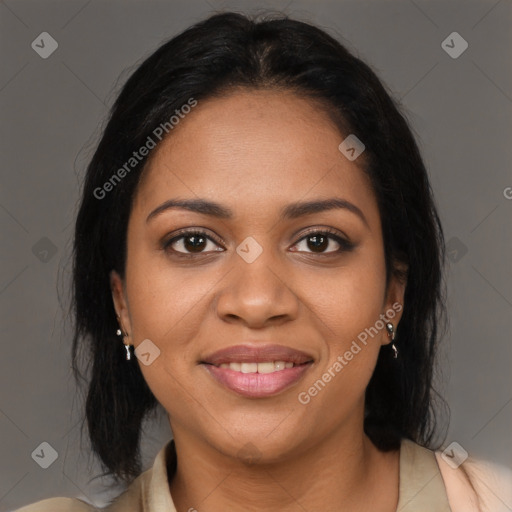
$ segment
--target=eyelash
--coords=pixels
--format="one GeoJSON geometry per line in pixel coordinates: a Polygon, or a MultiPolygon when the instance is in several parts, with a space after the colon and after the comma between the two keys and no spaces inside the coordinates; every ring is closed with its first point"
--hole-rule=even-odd
{"type": "MultiPolygon", "coordinates": [[[[307,252],[307,254],[315,254],[321,256],[330,256],[353,250],[356,245],[341,237],[337,232],[328,228],[314,229],[304,234],[293,246],[314,235],[326,236],[331,240],[333,240],[339,244],[340,248],[334,251],[316,253],[314,252],[307,252]]],[[[162,249],[168,251],[171,245],[176,242],[189,236],[199,236],[204,238],[217,244],[222,244],[221,240],[209,235],[207,235],[205,231],[194,229],[184,229],[170,239],[163,242],[162,245],[162,249]]],[[[173,254],[179,257],[189,258],[202,255],[208,254],[208,252],[189,253],[172,250],[173,254]]],[[[305,251],[294,251],[300,253],[305,251]]],[[[213,251],[216,252],[223,252],[221,251],[213,251]]]]}

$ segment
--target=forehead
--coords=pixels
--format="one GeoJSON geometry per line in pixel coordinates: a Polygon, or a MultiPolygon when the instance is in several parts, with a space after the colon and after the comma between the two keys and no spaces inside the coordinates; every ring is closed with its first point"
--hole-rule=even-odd
{"type": "Polygon", "coordinates": [[[243,90],[201,102],[188,114],[179,123],[150,156],[136,196],[136,207],[147,210],[172,197],[209,197],[221,202],[224,197],[234,207],[267,207],[272,203],[282,204],[295,200],[338,195],[356,202],[367,203],[374,200],[369,180],[362,168],[363,155],[356,161],[349,161],[337,148],[345,137],[320,104],[312,100],[299,97],[290,92],[262,90],[253,91],[243,90]]]}

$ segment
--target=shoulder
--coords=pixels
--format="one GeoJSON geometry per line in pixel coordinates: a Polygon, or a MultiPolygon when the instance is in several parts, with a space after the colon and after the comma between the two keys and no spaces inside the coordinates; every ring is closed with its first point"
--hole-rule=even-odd
{"type": "Polygon", "coordinates": [[[46,499],[31,504],[15,510],[14,512],[96,512],[100,510],[92,506],[81,500],[74,498],[52,498],[46,499]]]}
{"type": "Polygon", "coordinates": [[[512,508],[512,470],[507,467],[487,461],[469,457],[460,465],[451,464],[443,457],[441,452],[435,452],[436,457],[445,485],[450,503],[454,512],[509,512],[512,508]]]}
{"type": "MultiPolygon", "coordinates": [[[[61,497],[42,500],[12,511],[15,512],[139,512],[142,510],[150,510],[147,508],[153,499],[162,499],[157,496],[151,496],[150,490],[154,491],[159,490],[151,487],[154,470],[150,468],[134,479],[128,487],[123,492],[107,505],[102,508],[98,508],[77,498],[65,498],[61,497]]],[[[165,470],[161,468],[159,475],[161,479],[167,478],[167,474],[161,473],[165,470]]],[[[157,457],[157,461],[163,461],[163,450],[161,455],[157,457]]],[[[159,494],[163,493],[160,489],[159,494]]]]}

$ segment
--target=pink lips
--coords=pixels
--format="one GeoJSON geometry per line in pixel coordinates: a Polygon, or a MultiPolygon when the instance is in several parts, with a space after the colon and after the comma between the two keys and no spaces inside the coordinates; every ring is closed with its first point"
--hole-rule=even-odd
{"type": "Polygon", "coordinates": [[[257,346],[245,345],[239,345],[220,350],[204,358],[201,363],[213,378],[226,387],[237,393],[250,398],[260,398],[269,396],[279,393],[297,382],[312,364],[313,358],[305,353],[291,348],[278,345],[257,346]],[[220,368],[219,364],[235,362],[257,362],[281,361],[294,363],[293,367],[269,373],[243,373],[227,368],[220,368]]]}

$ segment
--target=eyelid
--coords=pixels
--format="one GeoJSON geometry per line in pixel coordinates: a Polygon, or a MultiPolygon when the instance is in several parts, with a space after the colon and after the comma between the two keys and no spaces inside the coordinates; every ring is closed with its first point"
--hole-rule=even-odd
{"type": "Polygon", "coordinates": [[[316,227],[309,228],[304,232],[302,234],[300,239],[298,239],[296,243],[311,234],[321,233],[325,233],[341,240],[346,243],[351,243],[350,238],[344,233],[340,230],[325,226],[324,227],[320,226],[314,226],[316,227]]]}

